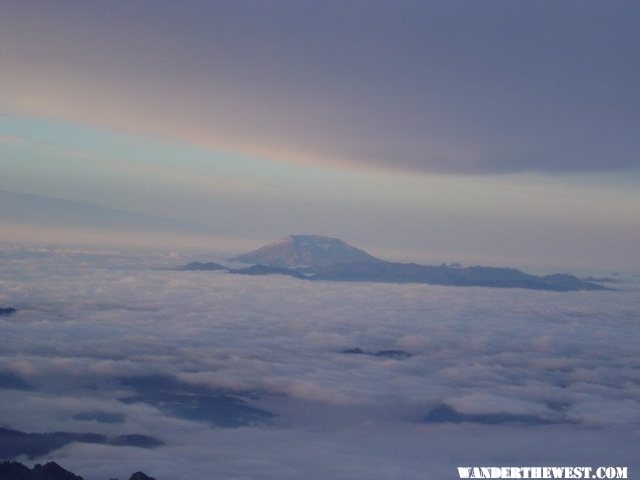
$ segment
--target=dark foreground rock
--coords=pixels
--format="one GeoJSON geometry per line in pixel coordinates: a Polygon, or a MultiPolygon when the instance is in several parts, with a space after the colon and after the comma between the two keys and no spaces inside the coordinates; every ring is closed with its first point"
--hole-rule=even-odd
{"type": "MultiPolygon", "coordinates": [[[[0,463],[0,480],[84,480],[83,477],[77,475],[63,468],[54,462],[49,462],[43,465],[37,464],[32,469],[18,462],[10,462],[6,461],[0,463]]],[[[139,471],[131,475],[130,480],[157,480],[139,471]]]]}
{"type": "Polygon", "coordinates": [[[43,465],[37,464],[31,469],[21,463],[15,462],[2,462],[0,465],[0,480],[83,480],[83,477],[74,474],[66,470],[54,462],[50,462],[43,465]]]}
{"type": "Polygon", "coordinates": [[[138,471],[131,475],[130,479],[128,480],[157,480],[153,477],[151,477],[147,475],[142,472],[138,471]]]}
{"type": "Polygon", "coordinates": [[[0,307],[0,316],[8,316],[13,315],[17,311],[15,308],[9,307],[0,307]]]}

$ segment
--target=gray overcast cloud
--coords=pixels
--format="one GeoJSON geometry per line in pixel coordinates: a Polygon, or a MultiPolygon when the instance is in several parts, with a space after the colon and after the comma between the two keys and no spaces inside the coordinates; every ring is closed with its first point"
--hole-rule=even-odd
{"type": "Polygon", "coordinates": [[[640,7],[637,2],[568,1],[564,2],[199,2],[8,2],[1,6],[2,101],[10,110],[65,118],[138,133],[161,134],[196,143],[289,160],[454,173],[606,171],[638,167],[640,98],[637,86],[640,82],[640,7]]]}

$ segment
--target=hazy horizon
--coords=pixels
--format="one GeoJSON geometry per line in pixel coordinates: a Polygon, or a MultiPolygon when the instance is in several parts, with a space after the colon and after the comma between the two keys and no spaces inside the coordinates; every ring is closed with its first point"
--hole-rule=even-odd
{"type": "MultiPolygon", "coordinates": [[[[176,249],[184,260],[212,260],[221,261],[257,248],[291,234],[306,234],[332,236],[331,232],[284,232],[280,236],[269,238],[243,238],[226,235],[207,225],[185,222],[175,219],[124,210],[106,208],[101,205],[15,192],[0,191],[0,237],[5,244],[18,246],[22,244],[37,247],[79,247],[100,249],[111,248],[134,252],[144,250],[166,253],[176,249]]],[[[395,250],[391,248],[375,248],[375,242],[368,242],[373,248],[367,249],[384,260],[406,262],[425,262],[430,264],[451,263],[522,268],[537,274],[562,273],[609,275],[615,271],[630,274],[639,273],[635,265],[622,264],[617,267],[607,261],[600,265],[595,262],[589,265],[561,261],[553,262],[548,259],[534,260],[518,257],[472,255],[456,253],[432,254],[427,249],[405,250],[395,250]]]]}
{"type": "MultiPolygon", "coordinates": [[[[222,247],[227,240],[254,246],[290,233],[311,232],[332,235],[400,259],[437,259],[540,266],[560,264],[573,268],[617,269],[640,264],[640,172],[639,111],[640,6],[633,2],[495,2],[471,5],[466,2],[214,2],[82,2],[8,2],[0,4],[0,189],[82,202],[206,225],[215,230],[222,247]]],[[[66,234],[37,223],[39,235],[63,242],[66,234]]],[[[5,223],[4,236],[27,239],[35,230],[19,235],[5,223]]],[[[108,241],[110,236],[95,232],[84,236],[108,241]]],[[[77,232],[66,232],[70,242],[78,238],[77,232]]],[[[124,233],[113,242],[128,243],[124,233]]]]}

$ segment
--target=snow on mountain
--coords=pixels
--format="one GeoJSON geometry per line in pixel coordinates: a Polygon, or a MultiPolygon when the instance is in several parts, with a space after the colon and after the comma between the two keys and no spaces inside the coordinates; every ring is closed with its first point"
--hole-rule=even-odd
{"type": "Polygon", "coordinates": [[[364,251],[354,247],[339,239],[317,235],[290,235],[256,250],[230,259],[234,261],[253,264],[260,264],[278,267],[292,268],[313,267],[321,267],[354,262],[376,262],[380,260],[364,251]]]}

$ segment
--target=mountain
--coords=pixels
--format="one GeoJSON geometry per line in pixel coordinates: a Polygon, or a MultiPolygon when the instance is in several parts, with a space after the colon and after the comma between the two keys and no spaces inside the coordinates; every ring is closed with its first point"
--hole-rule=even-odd
{"type": "Polygon", "coordinates": [[[290,235],[254,251],[232,258],[231,261],[285,268],[321,267],[354,262],[379,262],[382,261],[364,251],[356,248],[339,239],[317,235],[290,235]]]}
{"type": "MultiPolygon", "coordinates": [[[[448,286],[473,286],[499,288],[519,288],[551,291],[610,290],[610,288],[594,283],[585,281],[569,274],[554,274],[541,277],[510,268],[484,267],[480,266],[462,267],[444,265],[432,266],[410,263],[399,263],[377,260],[373,262],[356,262],[304,269],[302,274],[300,270],[258,264],[242,269],[228,269],[227,273],[245,275],[286,275],[299,279],[313,281],[329,281],[426,284],[448,286]]],[[[196,267],[192,264],[178,267],[179,270],[207,270],[199,267],[199,263],[195,262],[196,267]]]]}
{"type": "Polygon", "coordinates": [[[5,461],[0,464],[0,480],[83,480],[83,477],[76,475],[71,472],[64,469],[54,462],[49,462],[44,465],[37,464],[31,469],[24,465],[18,462],[11,462],[5,461]]]}
{"type": "Polygon", "coordinates": [[[554,291],[599,290],[609,290],[605,287],[594,283],[583,281],[574,276],[566,274],[557,274],[541,277],[529,274],[513,268],[500,268],[475,266],[463,268],[444,265],[436,266],[429,266],[412,263],[379,262],[358,262],[325,267],[317,270],[308,278],[312,280],[351,281],[393,283],[413,283],[452,286],[477,286],[501,288],[519,288],[554,291]]]}
{"type": "MultiPolygon", "coordinates": [[[[338,239],[315,235],[290,235],[280,240],[249,253],[235,257],[231,261],[250,263],[254,266],[242,269],[227,269],[228,273],[247,275],[268,275],[279,274],[312,281],[337,281],[427,284],[449,286],[474,286],[500,288],[518,288],[553,291],[610,290],[610,288],[567,274],[553,274],[545,276],[532,275],[513,268],[502,268],[477,266],[465,267],[458,264],[424,265],[409,263],[388,262],[377,258],[338,239]]],[[[218,270],[226,268],[216,264],[206,264],[195,262],[177,268],[181,270],[218,270]]]]}

